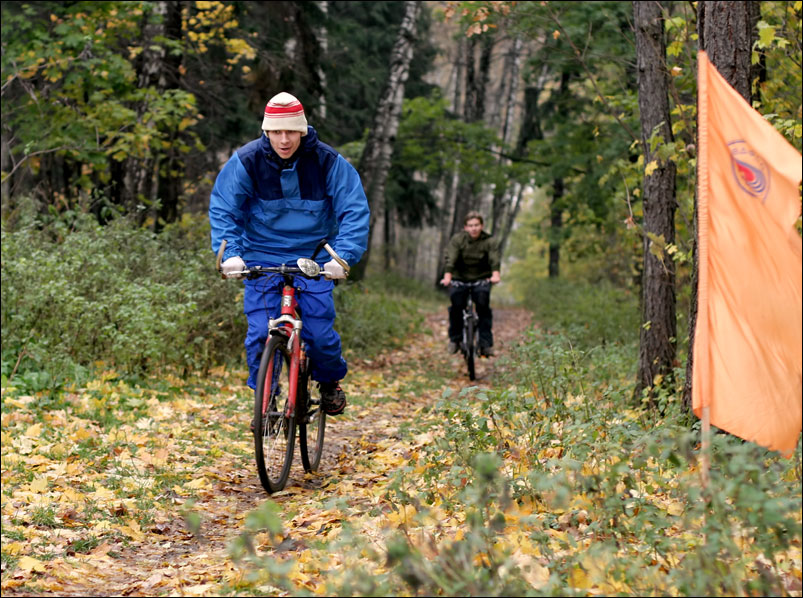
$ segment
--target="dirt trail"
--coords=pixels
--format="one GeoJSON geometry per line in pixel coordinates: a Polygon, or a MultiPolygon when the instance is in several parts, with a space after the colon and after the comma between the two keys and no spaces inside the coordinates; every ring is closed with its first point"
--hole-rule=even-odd
{"type": "MultiPolygon", "coordinates": [[[[344,388],[353,399],[344,415],[327,420],[325,449],[317,476],[304,475],[297,449],[287,489],[270,497],[286,513],[284,550],[303,551],[309,541],[325,538],[339,530],[341,511],[331,506],[332,499],[346,499],[352,512],[368,519],[378,512],[380,518],[390,510],[381,496],[392,472],[403,464],[415,447],[415,441],[403,440],[398,427],[417,414],[420,409],[441,397],[446,385],[457,391],[466,386],[492,386],[499,373],[500,361],[529,327],[530,315],[522,309],[494,308],[495,358],[478,360],[476,382],[469,382],[462,356],[447,354],[446,312],[427,316],[424,331],[412,345],[384,354],[373,361],[352,360],[344,388]],[[422,378],[426,371],[443,374],[440,385],[418,384],[419,391],[399,390],[422,378]]],[[[201,489],[192,510],[201,518],[197,536],[189,531],[183,515],[186,499],[180,496],[172,497],[173,510],[155,514],[155,523],[142,531],[141,538],[125,547],[103,543],[87,555],[77,555],[72,559],[56,559],[37,584],[36,594],[23,591],[25,587],[5,589],[5,595],[122,595],[126,596],[171,595],[215,595],[223,583],[236,586],[244,571],[229,558],[228,545],[243,531],[245,516],[268,498],[258,481],[250,453],[233,450],[204,468],[203,474],[212,484],[201,489]]],[[[235,425],[242,426],[243,447],[249,447],[248,413],[241,413],[235,425]]],[[[311,571],[307,588],[315,589],[319,581],[311,571]]],[[[258,548],[268,549],[267,539],[254,538],[258,548]]],[[[380,524],[365,520],[365,530],[378,529],[380,524]]]]}

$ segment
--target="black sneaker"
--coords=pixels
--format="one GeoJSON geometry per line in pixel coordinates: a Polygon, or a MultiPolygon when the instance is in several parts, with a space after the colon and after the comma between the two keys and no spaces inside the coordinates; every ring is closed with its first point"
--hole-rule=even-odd
{"type": "Polygon", "coordinates": [[[479,352],[481,357],[482,356],[486,357],[490,357],[494,356],[494,352],[493,347],[489,346],[480,346],[479,352]]]}
{"type": "Polygon", "coordinates": [[[448,345],[447,350],[449,354],[456,354],[459,348],[459,344],[453,341],[450,341],[448,345]]]}
{"type": "Polygon", "coordinates": [[[321,394],[321,403],[323,411],[328,415],[333,416],[343,413],[346,406],[346,396],[344,392],[341,388],[339,382],[332,382],[328,383],[319,383],[319,387],[321,394]]]}

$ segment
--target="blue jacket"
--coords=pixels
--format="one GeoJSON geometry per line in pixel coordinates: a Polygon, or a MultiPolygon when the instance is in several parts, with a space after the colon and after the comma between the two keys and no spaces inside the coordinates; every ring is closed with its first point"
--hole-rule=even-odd
{"type": "MultiPolygon", "coordinates": [[[[297,258],[310,256],[321,239],[326,238],[336,253],[352,265],[359,261],[366,248],[369,229],[369,207],[358,172],[339,153],[319,140],[314,127],[308,127],[308,134],[302,138],[293,163],[287,164],[273,151],[266,134],[243,146],[232,155],[217,177],[210,198],[209,215],[213,251],[217,252],[223,238],[228,242],[222,259],[239,255],[244,260],[273,264],[294,263],[297,258]]],[[[325,251],[316,256],[321,265],[331,259],[325,251]]]]}

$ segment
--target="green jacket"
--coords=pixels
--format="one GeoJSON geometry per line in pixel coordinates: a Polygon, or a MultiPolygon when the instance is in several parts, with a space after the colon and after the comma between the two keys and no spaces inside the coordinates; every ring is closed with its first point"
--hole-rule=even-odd
{"type": "Polygon", "coordinates": [[[456,234],[451,238],[446,251],[446,257],[445,272],[452,274],[455,279],[465,282],[472,282],[477,280],[489,278],[493,271],[500,271],[500,255],[498,245],[491,235],[482,230],[478,239],[473,240],[465,230],[456,234]]]}

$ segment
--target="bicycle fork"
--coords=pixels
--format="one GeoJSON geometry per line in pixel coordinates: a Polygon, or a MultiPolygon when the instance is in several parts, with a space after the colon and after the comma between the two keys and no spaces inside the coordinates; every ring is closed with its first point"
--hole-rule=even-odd
{"type": "Polygon", "coordinates": [[[303,360],[300,333],[302,322],[296,315],[298,305],[295,296],[295,288],[289,285],[285,285],[282,290],[281,313],[279,318],[269,320],[269,331],[276,331],[288,337],[287,346],[290,353],[290,362],[288,399],[285,409],[284,416],[289,418],[295,411],[298,388],[299,375],[303,360]]]}

